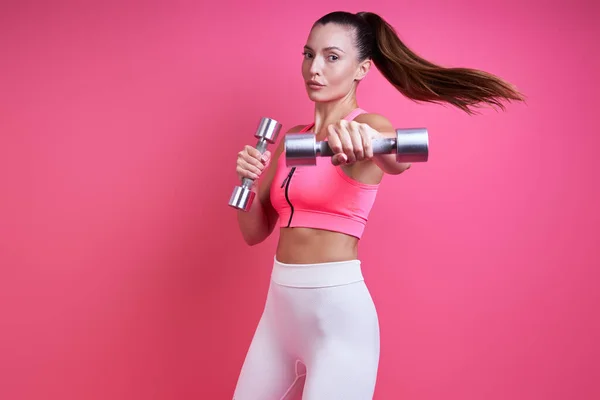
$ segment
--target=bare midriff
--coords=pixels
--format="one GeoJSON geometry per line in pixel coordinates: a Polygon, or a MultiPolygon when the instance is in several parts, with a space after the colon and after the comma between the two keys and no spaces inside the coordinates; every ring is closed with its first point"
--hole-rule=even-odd
{"type": "Polygon", "coordinates": [[[295,264],[318,263],[344,261],[357,259],[358,255],[358,238],[341,233],[326,230],[309,228],[295,227],[293,228],[281,228],[279,240],[276,253],[277,260],[283,263],[295,264]]]}

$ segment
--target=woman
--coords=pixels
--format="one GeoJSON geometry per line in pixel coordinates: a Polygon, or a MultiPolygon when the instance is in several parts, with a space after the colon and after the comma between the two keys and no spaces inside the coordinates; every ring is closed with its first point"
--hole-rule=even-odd
{"type": "Polygon", "coordinates": [[[522,96],[508,83],[486,72],[462,68],[443,68],[421,58],[403,44],[392,27],[376,14],[365,12],[358,13],[334,12],[319,19],[312,27],[303,54],[302,73],[309,98],[315,103],[315,118],[312,124],[293,128],[286,133],[313,132],[318,140],[327,140],[336,154],[330,159],[319,157],[316,166],[286,168],[282,139],[271,160],[268,151],[262,156],[255,148],[248,146],[238,154],[237,171],[240,178],[249,177],[257,181],[257,199],[249,212],[238,212],[239,227],[248,245],[260,244],[272,233],[279,221],[280,233],[265,308],[242,367],[233,400],[282,400],[298,389],[303,389],[303,399],[350,400],[373,399],[379,359],[379,328],[376,310],[362,276],[357,248],[377,193],[378,186],[384,174],[398,175],[410,168],[410,164],[396,163],[394,155],[373,155],[370,143],[375,138],[394,134],[394,128],[386,117],[359,109],[356,97],[357,86],[374,64],[392,85],[408,98],[417,101],[449,103],[469,113],[479,104],[502,105],[503,100],[523,100],[522,96]]]}

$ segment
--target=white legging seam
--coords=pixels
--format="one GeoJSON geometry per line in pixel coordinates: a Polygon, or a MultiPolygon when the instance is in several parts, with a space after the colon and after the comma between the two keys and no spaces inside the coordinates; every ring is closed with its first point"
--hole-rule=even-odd
{"type": "Polygon", "coordinates": [[[291,389],[295,386],[299,379],[307,375],[305,374],[307,373],[299,374],[298,371],[298,364],[301,362],[298,358],[295,362],[295,371],[296,377],[289,387],[284,393],[280,400],[285,400],[285,399],[288,395],[289,394],[291,389]]]}
{"type": "MultiPolygon", "coordinates": [[[[298,359],[295,362],[295,372],[296,376],[294,380],[288,388],[284,393],[280,400],[285,400],[285,399],[290,392],[291,389],[295,386],[299,379],[307,375],[305,374],[307,373],[299,374],[298,371],[298,364],[302,361],[298,359]]],[[[232,400],[236,400],[234,396],[232,400]]]]}

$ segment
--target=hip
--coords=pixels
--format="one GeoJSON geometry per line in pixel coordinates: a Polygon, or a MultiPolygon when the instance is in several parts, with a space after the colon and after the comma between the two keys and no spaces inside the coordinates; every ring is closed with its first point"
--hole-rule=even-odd
{"type": "Polygon", "coordinates": [[[328,337],[336,337],[340,335],[348,335],[348,331],[365,334],[364,329],[372,333],[378,332],[378,320],[376,308],[361,271],[361,262],[357,259],[345,261],[299,264],[286,264],[274,257],[274,262],[266,307],[267,315],[277,321],[283,336],[289,336],[299,331],[306,335],[317,332],[328,337]],[[368,328],[359,328],[365,324],[368,328]]]}

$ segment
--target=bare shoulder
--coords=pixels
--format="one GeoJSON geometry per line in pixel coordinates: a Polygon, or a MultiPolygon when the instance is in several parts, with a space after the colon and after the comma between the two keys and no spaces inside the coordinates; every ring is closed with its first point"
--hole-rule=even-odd
{"type": "Polygon", "coordinates": [[[359,123],[364,123],[370,126],[374,129],[380,131],[392,131],[394,130],[393,126],[391,122],[388,118],[381,114],[375,113],[364,113],[357,116],[354,120],[359,123]]]}
{"type": "Polygon", "coordinates": [[[288,130],[287,133],[296,133],[300,132],[303,128],[307,126],[308,125],[296,125],[288,130]]]}

